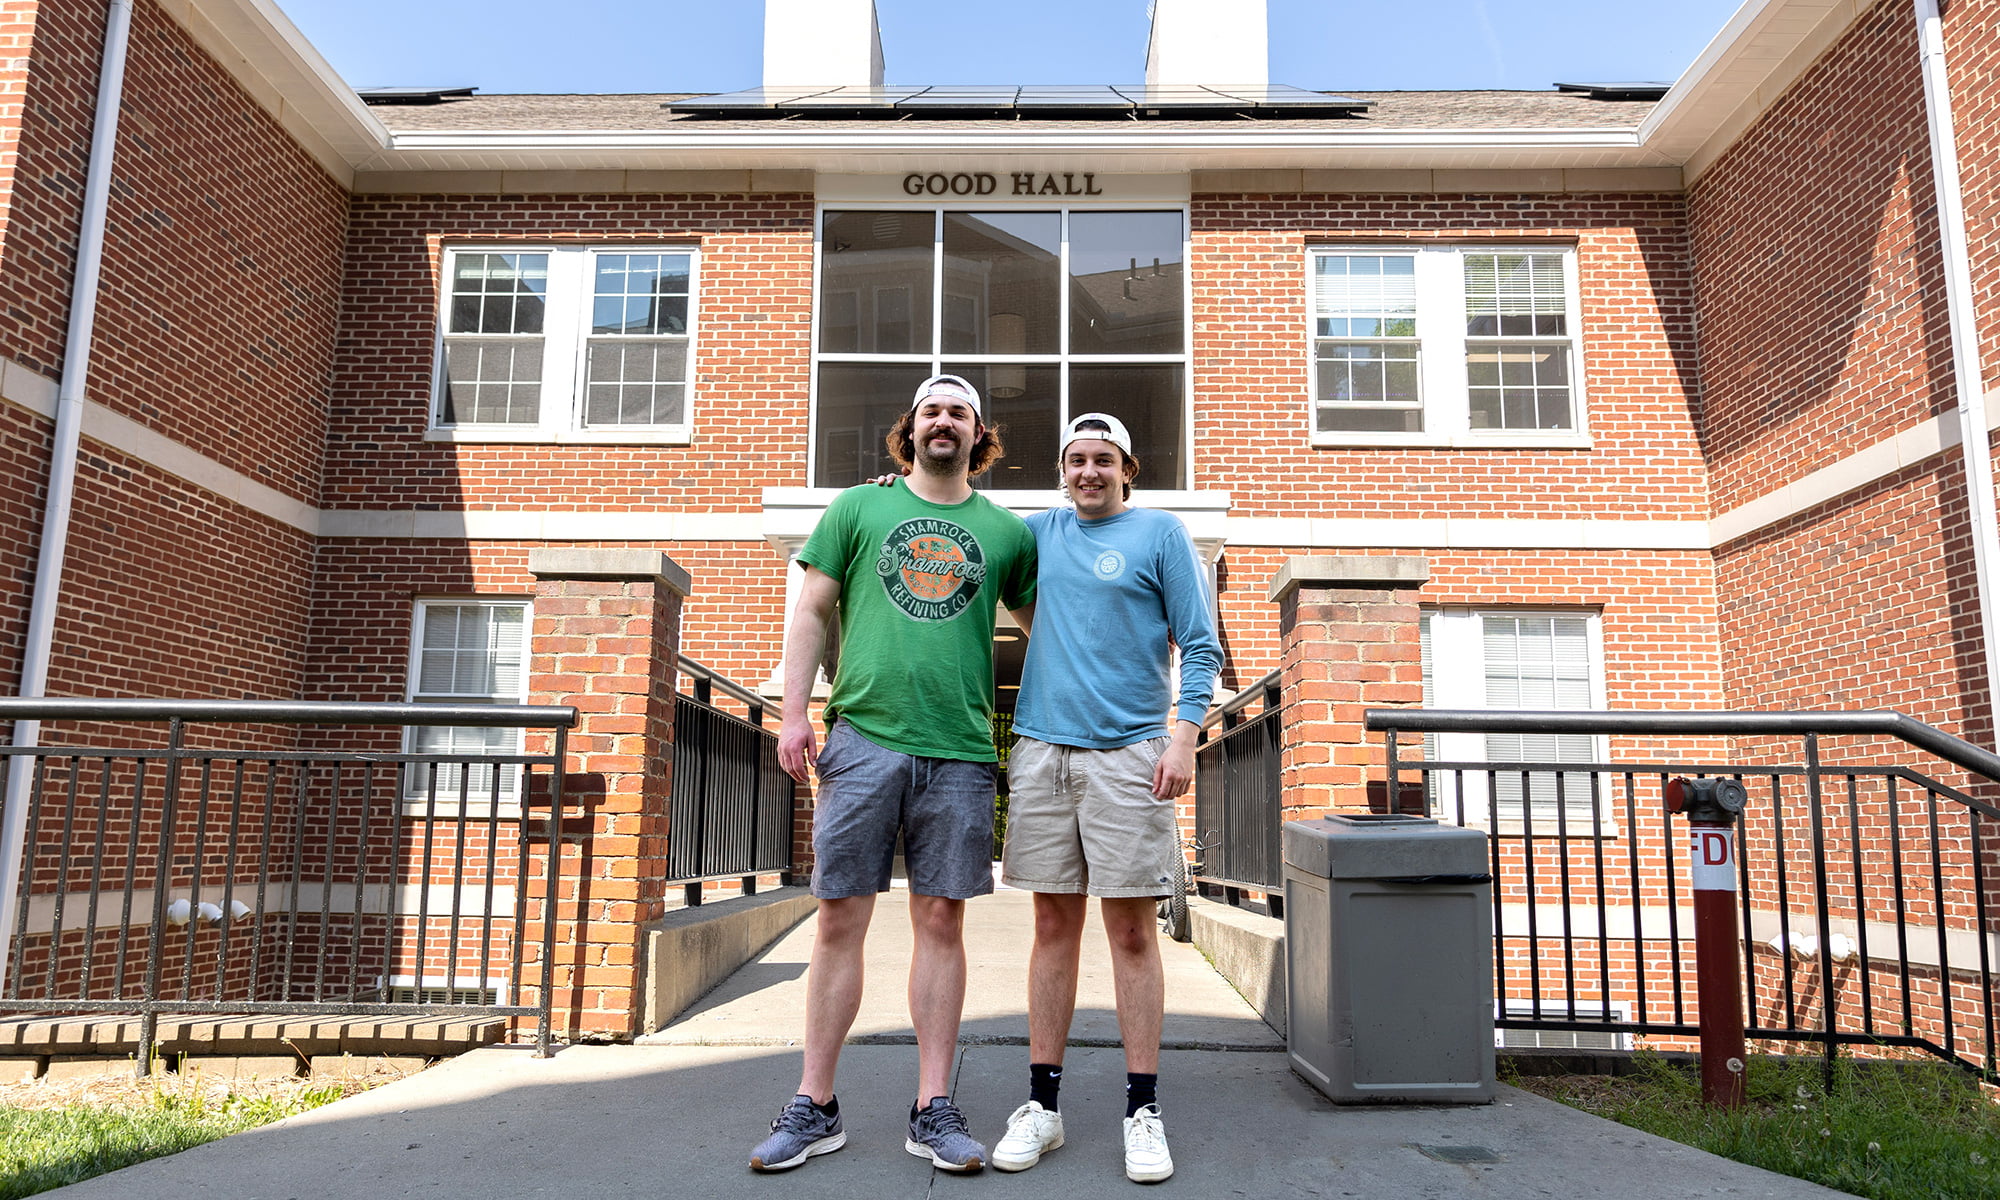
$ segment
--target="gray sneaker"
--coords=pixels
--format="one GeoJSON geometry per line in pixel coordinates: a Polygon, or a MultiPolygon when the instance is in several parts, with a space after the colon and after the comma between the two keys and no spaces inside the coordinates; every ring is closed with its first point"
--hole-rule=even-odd
{"type": "Polygon", "coordinates": [[[749,1162],[751,1169],[762,1172],[783,1171],[799,1166],[809,1157],[838,1150],[846,1143],[839,1113],[828,1114],[817,1108],[805,1094],[793,1098],[771,1125],[771,1134],[755,1148],[749,1162]]]}
{"type": "Polygon", "coordinates": [[[983,1167],[987,1149],[969,1134],[967,1122],[961,1111],[946,1097],[936,1097],[912,1118],[905,1148],[911,1154],[930,1159],[938,1169],[953,1172],[975,1172],[983,1167]]]}

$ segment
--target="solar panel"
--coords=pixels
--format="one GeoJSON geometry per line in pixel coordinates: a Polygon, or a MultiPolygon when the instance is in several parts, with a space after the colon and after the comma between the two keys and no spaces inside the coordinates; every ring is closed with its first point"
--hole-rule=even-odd
{"type": "Polygon", "coordinates": [[[473,87],[368,87],[356,89],[356,94],[368,105],[421,105],[442,103],[446,98],[470,97],[477,89],[473,87]]]}
{"type": "Polygon", "coordinates": [[[1085,109],[1128,110],[1133,106],[1131,101],[1109,85],[1028,85],[1022,87],[1015,106],[1021,110],[1044,109],[1081,110],[1085,109]]]}
{"type": "Polygon", "coordinates": [[[1288,86],[1262,84],[1239,87],[1183,85],[952,85],[838,86],[752,89],[666,102],[662,107],[678,114],[746,119],[806,118],[820,120],[918,118],[1072,120],[1147,118],[1208,119],[1346,117],[1366,111],[1369,101],[1288,86]]]}
{"type": "Polygon", "coordinates": [[[862,85],[846,85],[779,102],[780,108],[797,108],[816,107],[865,109],[892,108],[897,103],[921,91],[922,87],[873,87],[862,85]]]}
{"type": "Polygon", "coordinates": [[[1553,84],[1557,91],[1586,94],[1592,99],[1613,101],[1656,100],[1664,96],[1671,88],[1671,83],[1626,81],[1622,82],[1560,83],[1553,84]]]}
{"type": "Polygon", "coordinates": [[[972,85],[931,87],[898,102],[897,107],[905,109],[938,108],[974,109],[992,111],[1010,110],[1014,108],[1020,88],[1016,85],[970,86],[972,85]]]}
{"type": "Polygon", "coordinates": [[[833,90],[827,86],[812,87],[776,87],[745,89],[733,92],[696,97],[670,102],[662,106],[672,111],[689,112],[728,112],[734,115],[747,115],[746,110],[766,110],[774,108],[780,103],[833,90]]]}

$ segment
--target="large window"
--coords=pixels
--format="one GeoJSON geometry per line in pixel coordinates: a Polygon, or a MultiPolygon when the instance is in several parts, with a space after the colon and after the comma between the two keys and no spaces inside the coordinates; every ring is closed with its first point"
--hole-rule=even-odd
{"type": "Polygon", "coordinates": [[[1001,426],[1008,454],[990,475],[973,481],[980,487],[1046,489],[1056,485],[1057,434],[1070,413],[1103,410],[1119,417],[1132,432],[1146,487],[1186,487],[1187,389],[1187,292],[1184,213],[1179,209],[1123,211],[1069,210],[986,212],[842,209],[823,212],[817,317],[814,485],[844,487],[893,467],[882,443],[919,381],[940,370],[964,376],[981,389],[988,423],[1001,426]]]}
{"type": "Polygon", "coordinates": [[[1574,255],[1570,250],[1441,247],[1326,249],[1311,254],[1314,440],[1322,444],[1372,441],[1575,442],[1584,432],[1574,255]]]}
{"type": "Polygon", "coordinates": [[[689,431],[696,287],[696,255],[692,250],[567,248],[529,250],[460,248],[448,251],[434,422],[439,429],[474,435],[524,434],[539,437],[684,439],[689,431]]]}
{"type": "MultiPolygon", "coordinates": [[[[1498,610],[1440,609],[1425,612],[1421,630],[1425,707],[1545,711],[1602,708],[1601,643],[1595,614],[1498,610]]],[[[1472,824],[1494,820],[1507,832],[1529,826],[1538,836],[1610,834],[1608,815],[1590,772],[1550,769],[1551,764],[1603,762],[1604,746],[1597,735],[1553,733],[1435,734],[1426,738],[1425,758],[1447,761],[1535,764],[1542,769],[1503,769],[1432,777],[1431,801],[1453,818],[1461,800],[1472,824]]]]}
{"type": "MultiPolygon", "coordinates": [[[[407,697],[413,702],[461,705],[516,704],[525,703],[528,606],[519,601],[425,600],[416,605],[407,697]]],[[[519,770],[510,766],[446,763],[414,766],[405,774],[405,795],[411,800],[428,800],[435,781],[435,798],[442,805],[489,803],[495,796],[508,805],[518,801],[519,770]]],[[[409,753],[432,755],[520,755],[523,732],[517,728],[452,727],[438,726],[409,728],[405,740],[409,753]]]]}

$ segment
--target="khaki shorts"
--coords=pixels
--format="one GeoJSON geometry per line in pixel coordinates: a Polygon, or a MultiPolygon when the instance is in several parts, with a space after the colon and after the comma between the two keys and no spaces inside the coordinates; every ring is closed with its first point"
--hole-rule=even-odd
{"type": "Polygon", "coordinates": [[[1172,891],[1171,857],[1176,853],[1176,802],[1152,796],[1154,770],[1170,739],[1162,736],[1121,748],[1100,750],[1054,745],[1022,736],[1010,753],[1008,813],[1002,879],[1009,886],[1037,892],[1079,894],[1116,898],[1164,896],[1172,891]]]}

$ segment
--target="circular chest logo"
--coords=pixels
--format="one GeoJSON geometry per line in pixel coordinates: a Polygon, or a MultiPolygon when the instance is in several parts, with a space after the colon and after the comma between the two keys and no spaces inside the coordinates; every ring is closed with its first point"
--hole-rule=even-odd
{"type": "Polygon", "coordinates": [[[1094,572],[1097,579],[1108,582],[1118,579],[1124,572],[1126,563],[1124,556],[1116,550],[1106,550],[1094,562],[1094,572]]]}
{"type": "Polygon", "coordinates": [[[921,518],[903,522],[882,542],[875,568],[892,603],[909,617],[922,621],[940,621],[952,618],[964,610],[978,593],[987,569],[980,546],[970,532],[950,522],[932,518],[921,518]]]}

